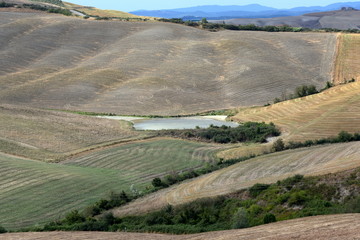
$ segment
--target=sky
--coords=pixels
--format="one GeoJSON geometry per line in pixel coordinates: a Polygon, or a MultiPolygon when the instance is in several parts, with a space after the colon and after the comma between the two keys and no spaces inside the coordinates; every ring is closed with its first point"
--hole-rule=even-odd
{"type": "Polygon", "coordinates": [[[124,11],[128,12],[138,10],[152,10],[169,9],[187,7],[197,6],[204,5],[235,5],[260,4],[266,6],[278,8],[290,8],[304,6],[325,6],[333,3],[342,2],[356,2],[360,0],[349,0],[345,1],[337,0],[180,0],[132,0],[128,1],[122,0],[68,0],[69,2],[76,3],[82,5],[88,6],[92,6],[103,9],[110,9],[124,11]]]}

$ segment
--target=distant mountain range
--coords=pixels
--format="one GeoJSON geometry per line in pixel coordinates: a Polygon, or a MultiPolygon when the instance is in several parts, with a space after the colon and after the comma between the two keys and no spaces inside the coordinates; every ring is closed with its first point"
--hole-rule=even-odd
{"type": "Polygon", "coordinates": [[[188,20],[197,20],[203,18],[207,18],[211,20],[217,20],[237,18],[271,18],[275,17],[298,16],[309,13],[318,12],[332,11],[341,9],[343,7],[351,7],[356,9],[360,9],[360,2],[340,2],[325,6],[299,7],[288,9],[278,9],[264,6],[257,4],[253,4],[241,6],[228,6],[210,5],[164,10],[142,10],[131,12],[133,14],[143,16],[147,16],[163,18],[182,18],[188,20]]]}

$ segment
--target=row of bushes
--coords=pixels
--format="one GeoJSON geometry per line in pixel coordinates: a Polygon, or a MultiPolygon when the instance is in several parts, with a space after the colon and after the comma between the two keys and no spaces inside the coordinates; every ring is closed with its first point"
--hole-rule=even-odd
{"type": "Polygon", "coordinates": [[[0,8],[16,7],[19,8],[26,8],[41,11],[46,11],[50,13],[54,13],[61,14],[68,16],[71,16],[72,14],[70,10],[62,8],[56,8],[39,5],[33,4],[24,4],[20,5],[5,3],[6,2],[1,2],[0,4],[0,8]]]}
{"type": "Polygon", "coordinates": [[[164,188],[168,187],[177,183],[190,179],[195,178],[202,175],[213,172],[217,170],[222,169],[240,162],[242,162],[250,159],[256,157],[256,155],[249,155],[251,156],[247,156],[239,158],[223,161],[225,160],[221,159],[215,164],[208,164],[204,167],[199,169],[194,169],[186,171],[182,173],[173,173],[162,178],[154,178],[152,181],[152,186],[154,187],[154,191],[164,188]]]}
{"type": "Polygon", "coordinates": [[[356,141],[360,141],[360,134],[356,133],[352,134],[345,131],[341,131],[336,137],[332,137],[319,139],[315,140],[309,140],[302,142],[297,142],[291,141],[285,144],[282,139],[277,139],[279,140],[275,141],[272,147],[272,151],[275,152],[282,151],[290,149],[294,149],[298,148],[309,147],[316,145],[331,144],[349,142],[356,141]]]}
{"type": "Polygon", "coordinates": [[[251,122],[247,122],[242,124],[237,127],[229,127],[224,125],[220,127],[212,125],[208,128],[204,129],[201,128],[184,130],[163,130],[158,132],[159,135],[163,135],[167,136],[184,138],[187,139],[204,140],[208,142],[212,142],[224,144],[228,143],[249,142],[266,142],[267,137],[279,136],[280,132],[276,126],[272,123],[268,124],[264,123],[251,122]]]}
{"type": "Polygon", "coordinates": [[[201,22],[193,21],[184,21],[183,19],[179,18],[166,19],[162,18],[157,21],[176,23],[177,24],[183,24],[189,26],[196,27],[200,27],[200,25],[203,29],[214,30],[218,30],[223,29],[239,31],[255,31],[278,32],[317,32],[321,31],[330,32],[337,32],[356,33],[360,33],[360,29],[355,29],[341,30],[332,28],[314,29],[299,27],[292,27],[287,25],[277,26],[258,26],[254,24],[242,25],[236,25],[221,23],[209,23],[206,19],[201,20],[201,22]]]}
{"type": "Polygon", "coordinates": [[[64,3],[60,0],[33,0],[31,1],[41,2],[48,3],[56,5],[63,7],[65,7],[64,3]]]}
{"type": "Polygon", "coordinates": [[[190,203],[175,207],[170,205],[161,210],[141,216],[134,216],[122,218],[115,218],[110,212],[96,219],[81,214],[77,211],[72,211],[63,220],[50,223],[39,229],[31,230],[46,231],[62,230],[73,231],[126,231],[149,232],[159,232],[179,234],[231,229],[232,228],[242,228],[260,225],[276,221],[323,214],[346,213],[350,212],[355,213],[360,212],[360,199],[359,195],[360,177],[360,169],[356,169],[350,176],[340,177],[333,175],[337,181],[326,181],[330,176],[318,177],[305,177],[301,175],[297,175],[278,182],[274,184],[256,184],[249,189],[225,196],[198,200],[190,203]],[[342,197],[340,187],[350,191],[349,197],[342,197]]]}

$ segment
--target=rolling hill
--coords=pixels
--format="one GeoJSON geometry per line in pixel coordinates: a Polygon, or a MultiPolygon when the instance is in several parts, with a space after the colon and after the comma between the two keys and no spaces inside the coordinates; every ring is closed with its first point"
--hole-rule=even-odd
{"type": "Polygon", "coordinates": [[[222,146],[169,139],[153,139],[155,140],[141,141],[119,145],[76,156],[59,164],[41,162],[0,153],[0,191],[1,195],[0,224],[10,230],[17,230],[21,228],[41,224],[61,218],[68,212],[75,209],[82,209],[106,196],[112,191],[118,192],[123,191],[130,192],[132,186],[139,191],[143,191],[147,186],[151,185],[151,180],[155,177],[162,177],[171,173],[201,167],[214,160],[213,153],[222,146]]]}
{"type": "Polygon", "coordinates": [[[214,21],[216,22],[237,25],[243,25],[254,24],[258,26],[271,26],[288,25],[294,27],[301,27],[314,29],[329,28],[340,29],[344,30],[353,29],[360,29],[359,21],[360,19],[360,11],[356,10],[347,10],[343,11],[335,11],[325,12],[311,13],[299,16],[292,16],[272,18],[244,18],[232,19],[221,21],[214,21]]]}
{"type": "Polygon", "coordinates": [[[239,163],[203,176],[182,183],[146,196],[120,208],[113,210],[114,215],[118,216],[137,215],[162,208],[169,204],[174,205],[178,205],[196,200],[197,199],[222,195],[234,192],[238,190],[250,187],[257,183],[264,183],[269,184],[296,174],[309,175],[321,175],[329,173],[333,173],[355,168],[360,166],[360,142],[337,144],[292,150],[262,156],[239,163]]]}
{"type": "Polygon", "coordinates": [[[222,6],[216,5],[208,5],[184,8],[157,10],[140,10],[131,12],[131,13],[144,16],[148,16],[164,18],[181,18],[195,20],[199,20],[204,17],[213,20],[222,20],[234,18],[270,18],[279,17],[298,16],[309,13],[319,12],[334,11],[339,10],[344,7],[349,7],[359,9],[360,7],[360,2],[341,2],[323,6],[298,7],[287,9],[280,9],[263,6],[258,4],[240,5],[236,5],[230,6],[226,5],[222,6]]]}
{"type": "Polygon", "coordinates": [[[336,46],[336,34],[308,33],[299,34],[291,33],[243,32],[223,31],[214,33],[175,24],[159,23],[131,23],[115,21],[90,21],[48,14],[2,12],[0,19],[1,30],[0,65],[0,102],[39,108],[49,108],[146,115],[152,114],[163,115],[174,115],[199,112],[209,110],[264,104],[276,97],[286,90],[291,90],[302,84],[314,84],[321,87],[332,78],[332,69],[336,46]]]}
{"type": "Polygon", "coordinates": [[[109,145],[116,143],[145,138],[152,135],[148,133],[133,131],[131,124],[123,121],[116,121],[80,115],[54,111],[33,109],[8,105],[0,105],[0,130],[1,134],[0,139],[0,151],[7,153],[26,157],[43,161],[58,161],[72,154],[98,147],[109,145]]]}

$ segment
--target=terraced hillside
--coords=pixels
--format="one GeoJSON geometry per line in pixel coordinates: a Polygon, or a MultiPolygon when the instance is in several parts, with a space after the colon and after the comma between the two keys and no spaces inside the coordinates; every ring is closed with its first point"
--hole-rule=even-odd
{"type": "Polygon", "coordinates": [[[81,209],[105,197],[112,190],[118,192],[122,190],[129,192],[131,184],[140,191],[150,184],[152,179],[157,176],[161,177],[170,173],[201,166],[213,160],[213,153],[219,146],[193,143],[179,140],[164,140],[139,142],[107,149],[84,156],[59,164],[52,164],[14,157],[0,153],[0,206],[0,225],[10,229],[15,229],[32,226],[38,223],[45,223],[63,217],[65,213],[73,209],[81,209]]]}
{"type": "Polygon", "coordinates": [[[360,124],[360,82],[337,86],[318,94],[298,99],[291,100],[266,107],[252,108],[241,110],[237,115],[232,118],[236,121],[260,121],[272,122],[281,128],[286,134],[286,139],[299,141],[311,139],[317,139],[331,136],[335,136],[341,131],[358,132],[360,124]]]}
{"type": "Polygon", "coordinates": [[[344,215],[334,215],[310,217],[280,222],[245,229],[197,234],[176,236],[171,235],[132,233],[77,232],[24,233],[14,233],[1,235],[3,240],[43,240],[52,239],[56,240],[60,239],[77,240],[81,240],[85,239],[90,240],[104,239],[119,240],[139,239],[160,240],[220,240],[224,239],[231,240],[253,240],[257,239],[276,240],[287,240],[291,239],[306,240],[316,239],[321,240],[356,239],[360,234],[360,219],[359,214],[346,214],[344,215]]]}
{"type": "Polygon", "coordinates": [[[319,175],[347,170],[360,166],[360,142],[349,143],[323,146],[292,150],[266,155],[239,163],[227,168],[220,170],[214,172],[155,193],[138,200],[118,209],[114,210],[114,214],[118,216],[131,215],[139,214],[164,207],[168,204],[177,205],[185,203],[201,198],[222,195],[252,186],[256,183],[272,183],[296,174],[311,175],[319,175]]]}
{"type": "Polygon", "coordinates": [[[110,112],[122,114],[178,114],[259,104],[263,104],[273,99],[286,90],[291,90],[302,84],[314,84],[321,87],[332,78],[332,65],[336,47],[336,35],[312,33],[280,33],[223,31],[214,33],[180,25],[161,23],[131,23],[112,21],[89,21],[52,14],[17,13],[2,13],[0,17],[1,32],[0,36],[0,102],[5,103],[18,104],[35,107],[48,108],[82,110],[98,112],[110,112]]]}
{"type": "Polygon", "coordinates": [[[122,121],[116,121],[61,112],[33,109],[8,105],[0,105],[0,151],[7,153],[24,156],[35,159],[46,161],[58,160],[67,155],[96,146],[106,145],[112,143],[144,138],[150,135],[149,133],[133,131],[130,123],[122,121]]]}

